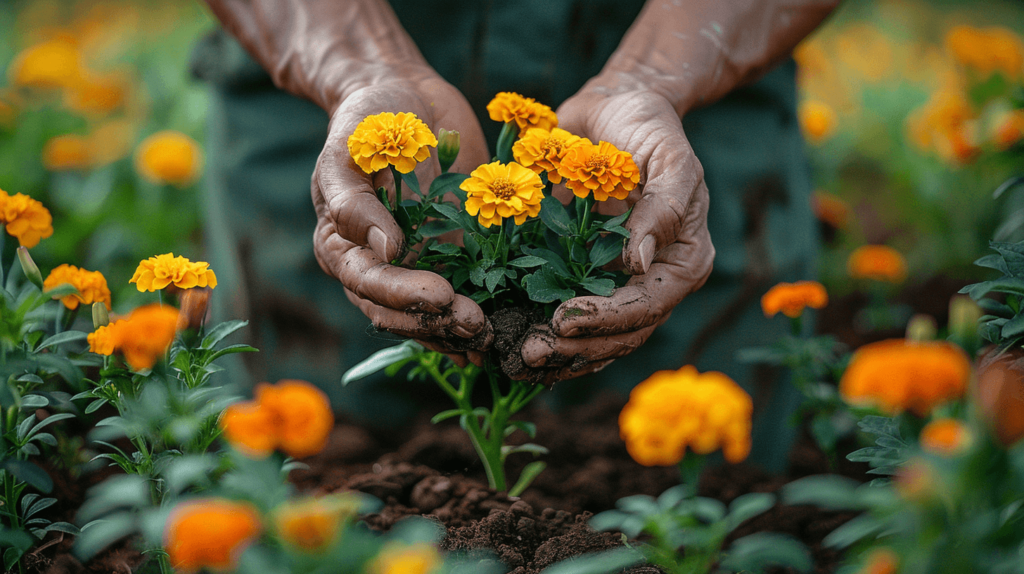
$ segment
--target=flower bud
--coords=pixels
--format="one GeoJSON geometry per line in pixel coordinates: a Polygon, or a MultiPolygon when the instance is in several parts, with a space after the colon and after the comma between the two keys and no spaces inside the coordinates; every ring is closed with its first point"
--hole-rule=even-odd
{"type": "Polygon", "coordinates": [[[109,324],[110,323],[109,314],[104,303],[102,302],[95,302],[92,306],[92,318],[94,329],[98,329],[109,324]]]}
{"type": "Polygon", "coordinates": [[[439,161],[442,172],[447,172],[456,159],[460,149],[460,135],[458,131],[449,131],[441,128],[438,133],[438,144],[437,148],[439,161]]]}
{"type": "Polygon", "coordinates": [[[937,332],[937,326],[934,318],[925,314],[916,314],[910,320],[907,325],[906,332],[906,339],[910,341],[919,342],[935,340],[937,332]]]}
{"type": "Polygon", "coordinates": [[[976,341],[978,336],[978,322],[984,311],[967,295],[958,295],[951,298],[949,308],[949,331],[956,341],[968,344],[976,341]]]}
{"type": "Polygon", "coordinates": [[[177,326],[178,331],[187,329],[194,330],[198,330],[204,323],[207,313],[211,292],[211,288],[192,288],[184,291],[180,297],[180,313],[177,326]]]}
{"type": "Polygon", "coordinates": [[[17,248],[17,255],[23,271],[26,277],[41,290],[43,289],[43,279],[40,271],[28,251],[27,247],[21,246],[17,248]]]}

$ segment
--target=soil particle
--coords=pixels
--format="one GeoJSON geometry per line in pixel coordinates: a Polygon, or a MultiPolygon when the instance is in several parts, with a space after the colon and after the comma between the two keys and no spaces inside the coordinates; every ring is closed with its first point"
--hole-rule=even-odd
{"type": "MultiPolygon", "coordinates": [[[[489,318],[494,330],[493,352],[497,354],[498,361],[506,375],[515,378],[521,377],[528,369],[522,359],[522,346],[533,325],[546,321],[542,311],[536,309],[532,310],[516,307],[509,307],[497,311],[489,318]]],[[[535,373],[537,380],[529,380],[535,383],[540,382],[543,378],[543,373],[535,373]]]]}

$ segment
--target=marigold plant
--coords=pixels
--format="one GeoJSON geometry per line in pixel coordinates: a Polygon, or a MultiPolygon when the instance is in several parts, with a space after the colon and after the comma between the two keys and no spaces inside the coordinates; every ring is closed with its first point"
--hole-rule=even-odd
{"type": "Polygon", "coordinates": [[[906,120],[906,127],[910,140],[919,148],[925,151],[935,151],[943,160],[956,164],[964,164],[973,159],[979,151],[977,134],[974,128],[975,113],[965,95],[959,90],[944,89],[934,92],[929,100],[920,108],[914,111],[906,120]]]}
{"type": "Polygon", "coordinates": [[[537,174],[514,162],[506,164],[497,161],[479,167],[471,173],[470,177],[460,184],[460,188],[468,193],[465,208],[467,213],[478,218],[480,224],[487,229],[492,225],[501,225],[504,218],[514,218],[516,225],[522,225],[528,217],[534,217],[539,214],[544,186],[537,174]]]}
{"type": "Polygon", "coordinates": [[[141,261],[129,283],[135,283],[139,292],[160,290],[172,284],[181,289],[190,289],[196,287],[202,287],[215,288],[217,284],[216,276],[206,262],[193,262],[182,256],[174,257],[173,252],[148,258],[141,261]]]}
{"type": "Polygon", "coordinates": [[[359,123],[347,141],[349,152],[358,166],[366,173],[373,173],[391,165],[400,173],[411,173],[418,163],[426,160],[430,155],[430,148],[437,145],[437,139],[428,126],[413,113],[401,112],[397,114],[389,112],[383,112],[373,116],[369,116],[359,123]]]}
{"type": "Polygon", "coordinates": [[[81,304],[90,305],[96,302],[103,303],[109,311],[111,304],[111,294],[105,278],[100,271],[88,271],[69,264],[62,264],[52,270],[43,283],[44,290],[51,290],[61,285],[68,284],[75,288],[78,292],[60,297],[61,302],[69,309],[74,310],[81,304]]]}
{"type": "Polygon", "coordinates": [[[952,27],[947,33],[945,39],[946,48],[957,62],[963,66],[976,70],[983,78],[995,72],[1000,72],[1011,79],[1019,78],[1024,70],[1024,41],[1008,28],[1002,27],[977,28],[965,25],[952,27]]]}
{"type": "Polygon", "coordinates": [[[749,453],[751,445],[751,420],[753,408],[750,396],[728,376],[718,372],[698,373],[695,367],[687,365],[676,371],[658,371],[631,390],[629,401],[620,414],[619,421],[620,433],[633,459],[644,466],[673,465],[682,460],[687,446],[697,454],[708,454],[721,447],[727,461],[735,463],[744,460],[749,453]]]}
{"type": "Polygon", "coordinates": [[[855,352],[840,382],[839,390],[844,400],[853,405],[872,406],[888,414],[897,414],[907,410],[924,417],[937,406],[964,396],[971,373],[971,365],[965,353],[953,344],[940,341],[913,342],[902,339],[892,339],[864,345],[855,352]]]}
{"type": "Polygon", "coordinates": [[[952,456],[963,452],[969,445],[972,439],[970,431],[963,422],[952,418],[942,418],[930,422],[922,429],[919,439],[922,448],[926,451],[945,456],[952,456]]]}
{"type": "Polygon", "coordinates": [[[182,133],[170,129],[152,134],[140,143],[135,152],[135,166],[137,171],[144,179],[157,184],[168,184],[180,187],[186,186],[197,180],[201,174],[203,165],[203,155],[199,146],[193,139],[182,133]]]}
{"type": "Polygon", "coordinates": [[[763,295],[761,299],[761,307],[766,317],[772,317],[781,312],[787,316],[793,318],[799,317],[807,307],[818,309],[825,307],[829,301],[826,289],[821,283],[814,281],[800,281],[795,283],[780,283],[776,285],[763,295]]]}
{"type": "Polygon", "coordinates": [[[0,223],[5,224],[7,233],[17,238],[20,245],[29,248],[35,247],[41,239],[50,237],[53,232],[52,217],[48,209],[42,203],[23,194],[17,193],[12,196],[0,189],[0,223]]]}
{"type": "Polygon", "coordinates": [[[277,448],[294,458],[303,458],[319,453],[326,444],[335,420],[327,396],[319,389],[307,382],[295,380],[283,380],[274,385],[262,384],[256,386],[254,400],[234,404],[226,409],[220,421],[226,440],[244,453],[256,457],[265,456],[277,448]]]}
{"type": "Polygon", "coordinates": [[[278,507],[273,514],[273,522],[277,536],[288,545],[303,552],[317,553],[327,550],[339,539],[346,521],[356,515],[358,504],[350,497],[342,493],[319,497],[307,497],[297,500],[291,500],[278,507]]]}
{"type": "Polygon", "coordinates": [[[583,143],[570,148],[560,164],[559,173],[566,180],[565,184],[577,197],[584,198],[591,194],[598,201],[606,201],[610,196],[623,201],[640,181],[640,172],[630,153],[618,150],[613,144],[603,141],[596,145],[583,143]]]}
{"type": "Polygon", "coordinates": [[[232,570],[236,565],[239,557],[246,547],[255,541],[263,529],[259,513],[253,506],[247,503],[215,498],[205,498],[179,504],[169,515],[164,532],[165,540],[164,544],[172,566],[181,572],[195,572],[205,568],[222,571],[232,570]]]}
{"type": "Polygon", "coordinates": [[[129,366],[136,371],[151,368],[168,350],[175,337],[179,314],[178,310],[172,307],[158,304],[151,304],[137,308],[125,318],[101,327],[87,337],[91,352],[104,355],[121,352],[129,366]]]}
{"type": "Polygon", "coordinates": [[[549,131],[541,128],[528,128],[520,139],[515,142],[512,149],[514,157],[519,164],[532,170],[539,175],[542,171],[547,174],[548,180],[553,183],[560,183],[562,178],[558,171],[561,165],[562,160],[571,148],[582,143],[591,144],[589,140],[580,137],[560,128],[555,127],[549,131]]]}
{"type": "Polygon", "coordinates": [[[514,123],[519,129],[519,136],[524,135],[528,128],[535,127],[550,131],[558,125],[557,116],[549,106],[539,103],[535,99],[526,97],[514,92],[500,92],[486,106],[490,119],[507,124],[514,123]]]}
{"type": "Polygon", "coordinates": [[[907,273],[907,264],[903,256],[896,250],[884,245],[865,245],[853,250],[847,261],[847,272],[853,279],[866,279],[896,283],[900,283],[905,280],[907,273]]]}
{"type": "Polygon", "coordinates": [[[996,148],[1002,151],[1005,151],[1024,139],[1024,109],[1017,109],[1008,112],[1002,116],[995,125],[994,132],[991,139],[996,148]]]}
{"type": "Polygon", "coordinates": [[[88,138],[75,134],[68,134],[52,138],[46,142],[42,151],[42,162],[45,168],[51,171],[65,171],[82,170],[88,168],[92,163],[90,142],[88,138]]]}
{"type": "Polygon", "coordinates": [[[8,67],[7,72],[11,85],[47,89],[67,87],[78,80],[82,73],[82,57],[78,45],[71,38],[61,36],[32,46],[19,53],[8,67]]]}
{"type": "Polygon", "coordinates": [[[437,570],[443,562],[440,554],[434,546],[424,543],[410,544],[396,543],[387,544],[381,552],[367,568],[367,572],[374,574],[429,574],[437,570]]]}
{"type": "Polygon", "coordinates": [[[801,103],[798,109],[798,118],[803,132],[809,141],[816,144],[824,142],[836,132],[838,121],[835,111],[828,105],[823,102],[815,100],[808,100],[801,103]]]}

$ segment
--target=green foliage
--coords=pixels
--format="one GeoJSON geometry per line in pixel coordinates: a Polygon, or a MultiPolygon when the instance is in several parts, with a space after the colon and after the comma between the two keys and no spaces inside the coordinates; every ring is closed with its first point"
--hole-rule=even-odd
{"type": "Polygon", "coordinates": [[[980,333],[983,339],[1004,349],[1024,345],[1024,275],[1024,241],[1015,243],[992,242],[989,246],[998,253],[985,256],[974,262],[978,266],[992,269],[1002,273],[1001,277],[963,287],[960,292],[968,295],[980,305],[986,313],[980,320],[980,333]]]}
{"type": "MultiPolygon", "coordinates": [[[[912,451],[911,445],[906,442],[901,435],[899,418],[891,418],[873,415],[864,417],[856,423],[861,431],[875,437],[875,446],[866,447],[853,452],[847,455],[847,459],[854,462],[863,462],[872,467],[867,473],[888,476],[894,475],[900,466],[906,463],[912,451]]],[[[872,484],[880,484],[888,482],[887,478],[873,480],[872,484]]]]}

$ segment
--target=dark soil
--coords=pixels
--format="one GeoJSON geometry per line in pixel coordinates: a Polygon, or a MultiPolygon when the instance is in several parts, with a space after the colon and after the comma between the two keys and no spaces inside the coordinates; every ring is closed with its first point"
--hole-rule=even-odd
{"type": "MultiPolygon", "coordinates": [[[[533,325],[544,322],[543,313],[537,309],[532,310],[516,307],[509,307],[498,310],[488,318],[494,330],[493,352],[497,354],[498,362],[501,366],[504,373],[510,377],[517,378],[528,369],[522,359],[521,348],[526,337],[533,325]]],[[[535,371],[534,375],[539,379],[529,381],[535,383],[542,382],[543,374],[535,371]]]]}

